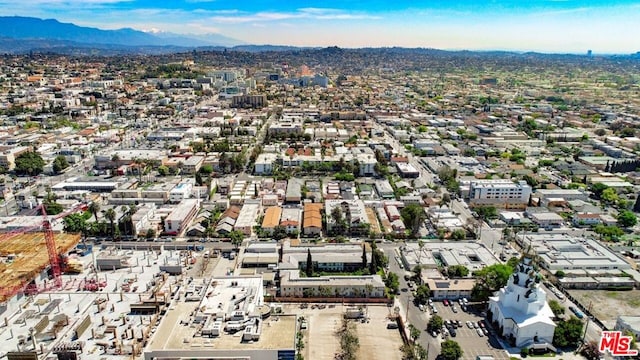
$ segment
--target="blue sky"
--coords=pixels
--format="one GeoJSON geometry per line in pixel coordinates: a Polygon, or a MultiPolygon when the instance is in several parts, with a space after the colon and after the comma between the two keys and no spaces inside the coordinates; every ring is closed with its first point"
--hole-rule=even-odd
{"type": "Polygon", "coordinates": [[[164,31],[186,34],[218,33],[252,44],[272,44],[306,46],[377,47],[385,46],[430,47],[445,49],[506,50],[584,53],[590,48],[596,53],[627,53],[640,51],[640,1],[616,0],[603,1],[591,0],[435,0],[428,1],[394,0],[287,1],[257,0],[234,1],[221,0],[0,0],[0,14],[55,18],[61,21],[106,29],[129,27],[146,31],[164,31]]]}

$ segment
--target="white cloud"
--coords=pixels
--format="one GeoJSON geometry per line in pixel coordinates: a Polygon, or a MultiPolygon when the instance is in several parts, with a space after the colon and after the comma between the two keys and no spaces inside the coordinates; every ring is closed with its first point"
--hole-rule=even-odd
{"type": "Polygon", "coordinates": [[[254,23],[259,22],[266,22],[296,19],[323,20],[365,20],[363,19],[374,20],[381,19],[381,16],[374,16],[366,13],[350,12],[338,9],[324,8],[301,8],[293,12],[261,12],[251,13],[236,11],[223,14],[225,15],[213,16],[209,19],[212,21],[228,24],[254,23]]]}

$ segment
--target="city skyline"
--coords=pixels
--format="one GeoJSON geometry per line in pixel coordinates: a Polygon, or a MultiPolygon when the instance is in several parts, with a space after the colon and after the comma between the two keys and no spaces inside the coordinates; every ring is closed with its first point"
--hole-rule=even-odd
{"type": "Polygon", "coordinates": [[[9,16],[14,15],[54,18],[60,21],[104,29],[132,28],[150,32],[170,32],[180,34],[219,34],[231,37],[245,43],[301,46],[380,47],[396,46],[407,47],[426,47],[450,50],[499,50],[583,53],[590,49],[596,54],[631,53],[640,50],[637,21],[640,16],[640,3],[626,0],[599,1],[595,0],[538,0],[523,2],[514,0],[500,1],[417,1],[400,0],[392,3],[384,1],[309,1],[302,4],[264,0],[240,3],[223,0],[193,0],[157,2],[149,0],[36,0],[30,1],[0,0],[0,15],[9,16]]]}

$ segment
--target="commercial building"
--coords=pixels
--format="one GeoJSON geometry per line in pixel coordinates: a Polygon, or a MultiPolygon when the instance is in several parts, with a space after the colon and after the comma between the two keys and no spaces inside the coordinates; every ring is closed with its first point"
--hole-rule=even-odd
{"type": "Polygon", "coordinates": [[[537,189],[533,196],[539,199],[540,206],[547,206],[551,203],[566,202],[577,200],[588,201],[588,194],[581,190],[577,189],[537,189]]]}
{"type": "Polygon", "coordinates": [[[536,283],[536,276],[531,259],[525,258],[517,267],[517,271],[509,277],[507,285],[498,291],[495,296],[489,298],[489,306],[488,319],[493,323],[497,324],[499,335],[506,337],[512,345],[520,348],[543,344],[551,346],[556,325],[551,319],[555,316],[547,303],[546,294],[536,283]]]}
{"type": "Polygon", "coordinates": [[[293,360],[295,355],[296,315],[284,315],[272,316],[270,307],[263,302],[263,280],[261,276],[239,277],[211,278],[211,280],[197,279],[182,287],[180,299],[167,312],[160,322],[157,330],[144,351],[144,360],[177,359],[183,358],[198,359],[248,359],[271,360],[293,360]]]}
{"type": "Polygon", "coordinates": [[[177,235],[184,231],[193,218],[195,217],[198,211],[198,199],[186,199],[179,203],[171,213],[165,218],[164,225],[164,232],[170,235],[177,235]]]}
{"type": "Polygon", "coordinates": [[[515,183],[513,181],[504,179],[475,180],[470,183],[469,192],[469,202],[470,206],[484,206],[489,205],[509,209],[520,209],[525,208],[529,201],[532,189],[526,182],[522,181],[515,183]]]}
{"type": "Polygon", "coordinates": [[[300,270],[281,270],[281,294],[285,297],[314,297],[318,296],[333,297],[344,297],[379,298],[384,297],[384,293],[385,285],[380,275],[356,276],[340,276],[300,277],[300,270]]]}
{"type": "Polygon", "coordinates": [[[426,269],[435,269],[439,267],[446,267],[456,265],[462,265],[466,267],[471,271],[479,270],[487,266],[499,263],[499,261],[491,251],[479,243],[473,242],[425,242],[422,249],[415,243],[408,243],[401,249],[402,260],[406,269],[412,269],[418,265],[426,269]]]}
{"type": "Polygon", "coordinates": [[[574,237],[567,234],[543,233],[527,233],[521,236],[517,236],[516,240],[522,248],[527,248],[530,246],[532,251],[536,253],[540,266],[552,272],[560,270],[564,271],[579,270],[602,271],[631,269],[631,265],[624,260],[621,256],[613,252],[607,247],[594,240],[581,237],[574,237]]]}
{"type": "Polygon", "coordinates": [[[442,299],[454,300],[462,298],[471,298],[471,292],[476,282],[474,279],[439,279],[427,278],[422,281],[431,291],[431,297],[436,300],[444,300],[442,299]]]}
{"type": "Polygon", "coordinates": [[[51,187],[53,191],[63,190],[68,191],[80,191],[103,192],[110,192],[118,188],[119,184],[118,182],[108,181],[77,181],[76,182],[77,178],[70,178],[51,187]]]}

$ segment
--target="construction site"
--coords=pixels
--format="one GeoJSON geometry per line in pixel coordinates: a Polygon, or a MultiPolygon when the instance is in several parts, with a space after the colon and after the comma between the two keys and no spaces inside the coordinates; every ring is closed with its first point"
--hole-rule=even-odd
{"type": "MultiPolygon", "coordinates": [[[[8,234],[0,236],[0,290],[0,303],[4,302],[15,293],[21,290],[39,276],[50,264],[50,260],[44,232],[31,232],[33,233],[12,234],[8,234]]],[[[66,254],[76,246],[80,240],[80,234],[54,234],[56,249],[56,254],[66,254]]]]}
{"type": "MultiPolygon", "coordinates": [[[[0,359],[14,360],[71,359],[102,359],[108,356],[117,359],[128,359],[141,356],[148,340],[152,338],[172,299],[185,292],[192,279],[187,272],[192,269],[197,255],[190,251],[168,250],[161,249],[141,251],[123,250],[112,247],[97,249],[88,246],[85,252],[73,247],[79,238],[73,235],[66,235],[56,240],[63,257],[70,255],[62,268],[68,270],[59,275],[58,286],[36,286],[31,292],[21,291],[0,303],[0,359]]],[[[24,278],[32,285],[27,275],[35,276],[35,283],[40,284],[47,279],[53,284],[47,269],[48,260],[41,233],[39,243],[37,234],[32,234],[30,245],[25,242],[22,257],[33,254],[28,260],[20,260],[23,265],[33,267],[30,272],[22,270],[19,277],[14,277],[11,284],[21,284],[24,278]],[[41,254],[35,254],[38,245],[41,254]]],[[[19,250],[20,246],[12,247],[5,241],[2,249],[19,250]]],[[[6,263],[4,269],[11,274],[11,268],[6,263]]],[[[4,284],[8,281],[5,275],[0,281],[4,284]]],[[[17,238],[30,239],[28,235],[22,235],[17,238]]],[[[18,266],[15,260],[10,266],[18,266]]]]}

